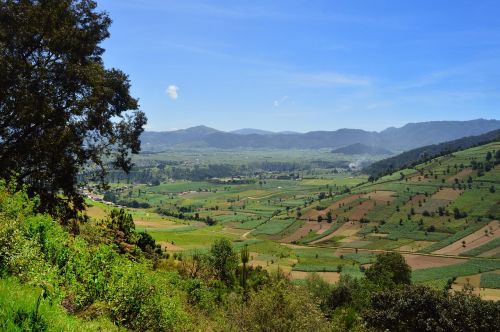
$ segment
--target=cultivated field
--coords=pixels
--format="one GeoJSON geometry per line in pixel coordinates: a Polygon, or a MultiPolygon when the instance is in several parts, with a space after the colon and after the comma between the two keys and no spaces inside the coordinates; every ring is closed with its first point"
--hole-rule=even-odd
{"type": "MultiPolygon", "coordinates": [[[[460,289],[467,278],[478,294],[486,298],[498,299],[499,278],[492,274],[500,268],[500,226],[498,220],[500,216],[500,165],[481,172],[471,164],[485,159],[486,152],[500,149],[500,143],[492,143],[437,158],[368,183],[366,176],[341,168],[298,168],[292,171],[271,171],[219,179],[205,179],[201,181],[168,179],[156,185],[137,182],[130,183],[118,182],[111,184],[118,201],[124,204],[134,201],[149,206],[145,208],[128,208],[134,218],[137,229],[147,231],[168,251],[181,253],[193,250],[206,250],[216,238],[227,237],[239,248],[248,244],[252,258],[249,264],[271,270],[282,269],[294,280],[302,280],[315,271],[326,281],[334,283],[343,273],[359,277],[379,252],[400,251],[413,270],[415,282],[441,287],[451,278],[456,277],[453,289],[460,289]]],[[[306,163],[307,158],[334,158],[322,150],[319,155],[294,153],[242,151],[235,154],[184,153],[183,158],[177,156],[175,162],[192,167],[191,163],[210,164],[226,158],[229,163],[243,167],[248,163],[269,161],[306,163]]],[[[104,218],[112,205],[89,201],[88,214],[95,219],[104,218]]],[[[152,165],[150,172],[155,172],[154,159],[168,160],[169,156],[164,154],[141,157],[152,165]]]]}

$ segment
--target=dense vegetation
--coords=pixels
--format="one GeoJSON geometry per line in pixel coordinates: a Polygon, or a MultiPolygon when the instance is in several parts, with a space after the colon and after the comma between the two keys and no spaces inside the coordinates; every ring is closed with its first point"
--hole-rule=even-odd
{"type": "MultiPolygon", "coordinates": [[[[357,172],[367,156],[355,155],[334,156],[330,150],[207,151],[197,150],[143,154],[133,160],[128,155],[140,152],[140,137],[146,119],[129,93],[129,78],[119,70],[104,68],[100,43],[109,35],[110,18],[91,0],[0,1],[0,330],[15,331],[131,330],[136,331],[407,331],[440,330],[497,331],[500,318],[500,303],[482,300],[469,282],[459,284],[457,278],[472,276],[483,290],[496,291],[499,287],[498,235],[500,207],[498,199],[500,144],[496,142],[461,151],[457,149],[498,138],[498,131],[417,152],[418,156],[399,157],[402,163],[425,161],[376,180],[357,172]],[[425,159],[436,153],[443,154],[440,158],[425,159]]],[[[267,144],[271,147],[331,147],[331,141],[342,138],[351,143],[366,140],[394,140],[409,133],[432,132],[443,123],[426,123],[375,133],[352,130],[279,135],[246,135],[223,133],[207,128],[173,134],[177,144],[188,138],[199,147],[216,146],[224,148],[267,144]]],[[[466,124],[471,132],[483,131],[482,126],[498,126],[497,121],[476,120],[466,124]]],[[[448,123],[454,136],[464,126],[448,123]]],[[[414,144],[411,136],[404,144],[414,144]]]]}
{"type": "Polygon", "coordinates": [[[96,179],[105,175],[109,159],[115,166],[127,171],[131,168],[130,153],[138,153],[140,149],[139,137],[146,122],[145,114],[138,110],[138,101],[129,95],[130,84],[127,75],[117,69],[106,69],[101,58],[104,50],[99,44],[109,36],[108,28],[112,22],[107,14],[96,11],[96,3],[90,0],[74,1],[10,1],[0,1],[0,178],[14,177],[19,188],[26,183],[29,194],[39,196],[41,210],[53,213],[75,215],[77,211],[83,209],[83,200],[76,187],[78,173],[84,167],[91,167],[96,179]]]}
{"type": "Polygon", "coordinates": [[[421,330],[422,326],[447,326],[446,330],[461,330],[466,326],[469,331],[495,330],[500,316],[500,303],[487,302],[468,294],[451,295],[420,286],[411,286],[410,269],[398,253],[383,254],[367,272],[366,278],[356,279],[345,277],[336,285],[331,285],[312,275],[303,286],[292,284],[281,272],[271,273],[247,265],[249,254],[245,246],[238,252],[227,239],[217,240],[208,252],[195,252],[174,257],[159,249],[147,234],[135,232],[131,217],[122,211],[115,211],[108,217],[98,222],[89,222],[81,226],[79,235],[71,235],[51,217],[36,212],[38,200],[29,198],[27,193],[0,182],[0,296],[0,329],[36,331],[85,329],[90,330],[125,328],[133,330],[186,330],[301,331],[385,330],[421,330]],[[434,310],[436,305],[443,310],[434,310]]]}
{"type": "Polygon", "coordinates": [[[471,147],[499,140],[500,138],[500,130],[495,130],[484,134],[476,136],[465,137],[455,140],[433,145],[418,148],[404,152],[396,156],[381,160],[370,165],[363,170],[365,172],[373,177],[380,177],[400,170],[401,169],[414,166],[421,163],[428,161],[436,157],[444,155],[471,147]]]}

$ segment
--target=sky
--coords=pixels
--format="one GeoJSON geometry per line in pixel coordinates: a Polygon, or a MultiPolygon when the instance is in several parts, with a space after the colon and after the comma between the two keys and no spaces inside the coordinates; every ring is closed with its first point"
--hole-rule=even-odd
{"type": "Polygon", "coordinates": [[[341,128],[355,128],[378,131],[393,126],[398,127],[410,122],[442,120],[500,119],[500,1],[454,1],[306,0],[199,1],[192,0],[98,0],[98,9],[107,11],[113,21],[110,38],[103,43],[105,67],[119,68],[129,75],[132,95],[139,99],[140,106],[149,119],[146,129],[159,131],[180,129],[198,125],[204,125],[222,130],[253,128],[276,131],[290,131],[335,130],[341,128]]]}

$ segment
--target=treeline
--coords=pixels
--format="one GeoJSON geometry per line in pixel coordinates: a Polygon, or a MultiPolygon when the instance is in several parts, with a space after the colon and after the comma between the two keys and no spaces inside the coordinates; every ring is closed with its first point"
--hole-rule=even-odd
{"type": "Polygon", "coordinates": [[[427,146],[407,151],[396,156],[376,162],[363,169],[365,173],[375,178],[377,178],[400,170],[406,168],[411,167],[430,160],[434,158],[472,147],[500,140],[500,130],[495,130],[482,135],[466,137],[452,141],[427,146]]]}

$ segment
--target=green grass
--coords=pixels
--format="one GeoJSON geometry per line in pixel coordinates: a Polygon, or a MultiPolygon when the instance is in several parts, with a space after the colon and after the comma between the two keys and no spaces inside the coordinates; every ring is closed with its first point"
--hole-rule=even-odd
{"type": "Polygon", "coordinates": [[[190,249],[210,247],[213,242],[217,239],[223,238],[227,238],[234,241],[240,237],[236,234],[224,231],[222,225],[216,225],[214,226],[209,226],[192,230],[175,232],[177,231],[151,231],[147,232],[157,241],[172,242],[177,246],[179,246],[183,249],[190,249]]]}
{"type": "MultiPolygon", "coordinates": [[[[463,211],[468,211],[469,215],[474,216],[481,216],[479,217],[487,216],[490,214],[495,214],[495,210],[492,209],[492,202],[498,202],[498,191],[495,193],[491,193],[488,188],[473,188],[474,189],[467,190],[452,203],[449,207],[450,211],[451,210],[456,207],[463,211]]],[[[498,190],[500,190],[500,186],[498,186],[498,190]]]]}
{"type": "Polygon", "coordinates": [[[420,230],[417,222],[406,220],[401,225],[393,223],[386,223],[383,225],[379,226],[379,232],[388,234],[387,239],[393,240],[397,240],[403,238],[415,240],[419,240],[436,241],[442,240],[449,235],[445,233],[435,232],[427,232],[420,230]]]}
{"type": "Polygon", "coordinates": [[[413,271],[412,276],[413,282],[418,283],[439,279],[448,278],[471,275],[490,271],[500,269],[500,261],[496,260],[472,259],[464,263],[446,266],[423,269],[413,271]]]}
{"type": "MultiPolygon", "coordinates": [[[[15,316],[19,317],[20,312],[31,313],[35,312],[36,303],[38,298],[43,291],[39,288],[22,284],[15,278],[12,277],[7,279],[0,279],[0,330],[5,331],[27,331],[36,330],[25,325],[21,327],[19,322],[16,323],[15,316]]],[[[63,307],[59,305],[57,300],[51,304],[49,299],[42,299],[40,305],[38,313],[42,319],[39,319],[47,325],[47,331],[118,331],[120,330],[109,321],[104,319],[94,320],[82,320],[67,314],[63,307]]],[[[25,320],[23,324],[28,324],[25,320]]]]}
{"type": "Polygon", "coordinates": [[[500,273],[493,272],[491,273],[485,273],[481,275],[480,286],[480,287],[487,288],[491,288],[500,289],[500,273]]]}
{"type": "Polygon", "coordinates": [[[342,255],[344,259],[351,260],[358,262],[360,264],[366,264],[371,263],[375,260],[377,255],[372,253],[360,252],[362,253],[346,253],[342,255]]]}
{"type": "Polygon", "coordinates": [[[242,223],[235,223],[234,227],[237,228],[244,229],[248,229],[248,230],[256,228],[266,221],[265,219],[255,219],[247,221],[246,221],[242,223]]]}
{"type": "Polygon", "coordinates": [[[326,248],[313,248],[309,249],[298,249],[294,251],[298,259],[298,263],[293,267],[293,271],[317,272],[338,272],[338,266],[340,265],[344,266],[352,264],[352,261],[342,259],[336,255],[334,250],[326,248]]]}
{"type": "Polygon", "coordinates": [[[252,233],[255,235],[263,234],[264,235],[275,235],[280,233],[290,226],[297,221],[295,220],[297,219],[271,219],[257,227],[255,231],[252,233]]]}

